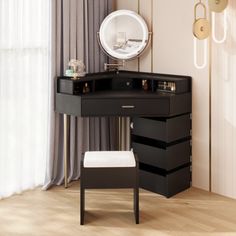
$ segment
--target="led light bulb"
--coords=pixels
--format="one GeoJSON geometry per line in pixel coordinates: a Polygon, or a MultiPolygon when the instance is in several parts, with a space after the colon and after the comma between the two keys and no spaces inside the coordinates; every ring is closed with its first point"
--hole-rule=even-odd
{"type": "Polygon", "coordinates": [[[216,34],[216,22],[215,24],[216,17],[216,13],[214,12],[212,12],[212,37],[214,41],[215,42],[219,44],[225,42],[225,41],[227,37],[227,12],[225,9],[224,11],[223,15],[224,13],[223,26],[224,30],[222,39],[217,39],[216,34]]]}
{"type": "Polygon", "coordinates": [[[207,39],[203,40],[203,62],[200,66],[198,63],[197,56],[198,53],[197,46],[198,41],[196,37],[194,37],[194,55],[193,53],[194,57],[194,66],[198,69],[204,69],[206,67],[207,63],[207,41],[208,43],[207,39]]]}

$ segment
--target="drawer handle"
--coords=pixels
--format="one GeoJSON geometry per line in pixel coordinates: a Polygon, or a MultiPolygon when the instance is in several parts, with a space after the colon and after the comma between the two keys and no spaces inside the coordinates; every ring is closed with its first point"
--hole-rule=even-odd
{"type": "Polygon", "coordinates": [[[122,108],[125,109],[134,109],[136,107],[133,105],[122,105],[122,108]]]}

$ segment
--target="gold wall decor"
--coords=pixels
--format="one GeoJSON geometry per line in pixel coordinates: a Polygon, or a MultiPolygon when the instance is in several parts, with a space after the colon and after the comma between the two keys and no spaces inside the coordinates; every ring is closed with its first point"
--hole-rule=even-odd
{"type": "Polygon", "coordinates": [[[228,4],[228,0],[208,0],[209,8],[212,14],[212,40],[213,38],[214,42],[219,43],[219,44],[224,42],[226,40],[227,34],[227,15],[226,8],[228,4]],[[218,15],[223,12],[224,16],[223,14],[223,37],[220,39],[218,39],[218,37],[216,35],[216,15],[218,15]]]}
{"type": "Polygon", "coordinates": [[[198,44],[197,40],[204,40],[208,39],[209,36],[212,35],[212,38],[216,43],[222,43],[226,40],[227,32],[227,19],[226,8],[228,4],[228,0],[208,0],[209,10],[210,10],[209,14],[210,20],[207,19],[207,9],[205,5],[202,1],[203,0],[200,0],[195,4],[194,9],[194,21],[193,25],[194,45],[194,64],[197,69],[202,69],[206,67],[207,63],[207,42],[205,41],[204,44],[204,51],[203,53],[204,57],[203,62],[200,66],[197,61],[197,51],[198,53],[197,44],[198,44]],[[217,13],[222,13],[220,12],[224,11],[224,27],[223,36],[220,40],[216,36],[216,29],[215,18],[217,13]],[[204,13],[203,17],[198,17],[197,15],[197,11],[201,9],[199,8],[202,7],[204,13]],[[210,26],[212,23],[212,27],[210,26]],[[212,30],[212,34],[211,33],[212,30]]]}
{"type": "Polygon", "coordinates": [[[219,13],[225,10],[228,4],[228,0],[208,0],[209,7],[210,11],[219,13]]]}
{"type": "Polygon", "coordinates": [[[197,69],[202,69],[206,67],[207,63],[207,39],[210,35],[210,24],[208,19],[207,18],[207,10],[205,4],[202,3],[202,0],[199,0],[199,2],[195,4],[194,9],[194,20],[193,25],[194,45],[194,54],[193,52],[194,58],[194,64],[197,69]],[[198,61],[197,55],[199,50],[197,48],[198,44],[198,40],[204,40],[203,45],[203,60],[202,64],[199,64],[198,61]],[[198,10],[200,10],[200,6],[202,8],[204,13],[202,17],[199,17],[197,13],[198,10]]]}
{"type": "Polygon", "coordinates": [[[210,26],[209,22],[207,18],[207,12],[206,7],[200,0],[194,7],[194,15],[193,32],[194,35],[197,39],[202,40],[208,38],[210,34],[210,26]],[[197,11],[199,7],[202,7],[204,11],[204,13],[203,17],[198,17],[197,15],[197,11]]]}

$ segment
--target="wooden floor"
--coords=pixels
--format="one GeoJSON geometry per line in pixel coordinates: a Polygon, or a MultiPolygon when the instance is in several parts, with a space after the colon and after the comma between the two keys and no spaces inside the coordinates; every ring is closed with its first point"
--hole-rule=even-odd
{"type": "Polygon", "coordinates": [[[15,236],[22,235],[26,236],[30,235],[39,236],[84,236],[82,235],[94,236],[98,235],[105,236],[115,236],[119,235],[126,236],[178,235],[183,236],[199,235],[203,236],[214,235],[219,236],[223,235],[227,236],[236,235],[236,201],[193,188],[168,199],[156,194],[147,191],[141,190],[140,197],[141,216],[140,218],[141,222],[138,226],[134,222],[132,207],[132,192],[129,190],[87,190],[86,201],[87,212],[85,217],[86,223],[83,227],[79,225],[79,182],[74,182],[70,188],[65,190],[63,187],[56,187],[48,191],[42,191],[38,189],[26,192],[21,195],[17,195],[7,199],[0,201],[0,236],[15,236]]]}

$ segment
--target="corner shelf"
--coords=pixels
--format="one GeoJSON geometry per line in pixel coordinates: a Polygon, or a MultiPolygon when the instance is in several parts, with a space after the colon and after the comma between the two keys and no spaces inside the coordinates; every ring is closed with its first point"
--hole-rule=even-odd
{"type": "Polygon", "coordinates": [[[185,93],[191,90],[191,82],[188,77],[171,75],[158,74],[146,73],[142,73],[126,71],[121,71],[117,72],[107,72],[88,74],[81,78],[77,80],[72,80],[72,78],[64,76],[58,77],[57,84],[57,92],[66,94],[81,95],[83,94],[83,87],[86,82],[90,88],[90,92],[107,91],[127,91],[132,90],[143,91],[149,93],[167,93],[178,94],[185,93]],[[147,83],[145,89],[144,87],[143,82],[147,83]]]}

